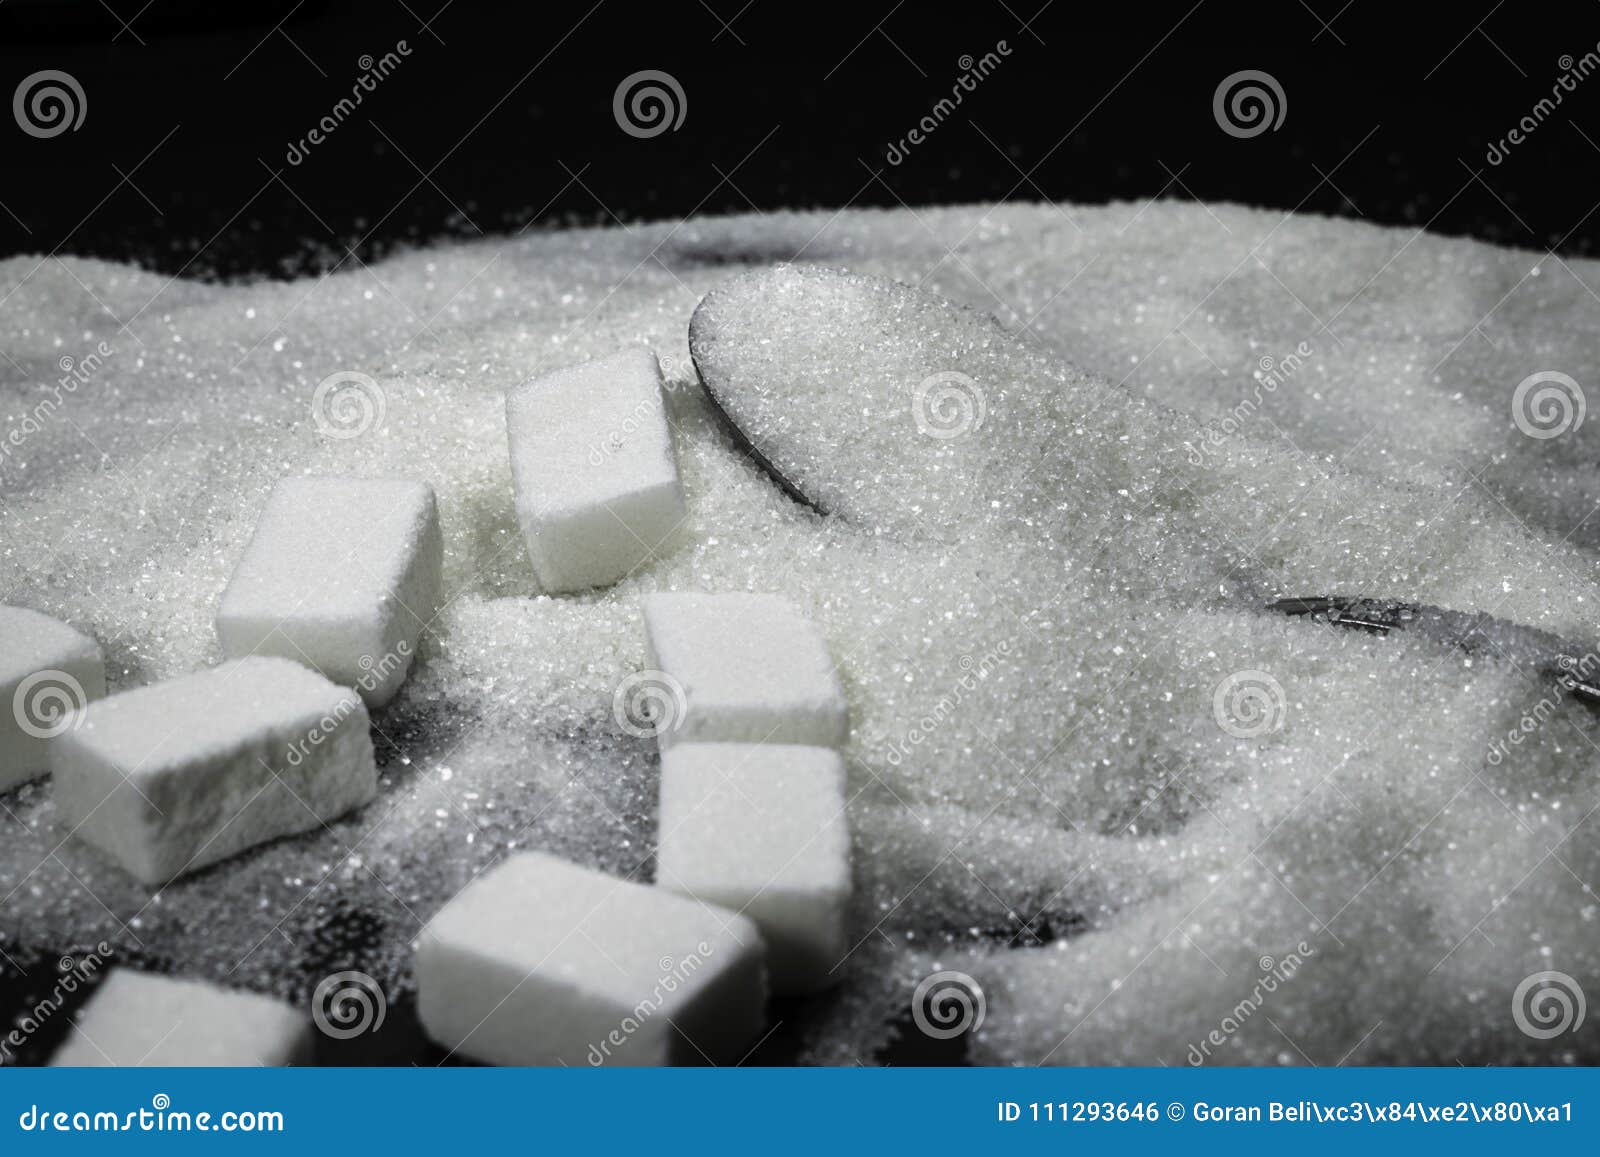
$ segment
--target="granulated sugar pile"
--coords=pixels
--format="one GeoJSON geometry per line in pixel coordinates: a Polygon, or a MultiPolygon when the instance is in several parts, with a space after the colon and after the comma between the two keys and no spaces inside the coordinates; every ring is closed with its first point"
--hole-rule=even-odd
{"type": "Polygon", "coordinates": [[[627,736],[612,713],[615,688],[644,662],[639,595],[661,589],[781,591],[824,629],[850,696],[857,947],[838,990],[794,1010],[805,1060],[872,1063],[928,973],[958,969],[978,979],[988,1007],[968,1053],[980,1063],[1364,1063],[1600,1060],[1600,1028],[1547,1032],[1551,972],[1599,994],[1600,723],[1515,664],[1264,613],[1273,597],[1327,593],[1389,596],[1492,614],[1590,645],[1600,636],[1595,430],[1540,391],[1577,403],[1600,350],[1599,266],[1335,221],[1219,207],[1157,204],[781,215],[491,240],[409,255],[316,281],[229,287],[181,282],[88,260],[0,262],[0,421],[0,600],[56,615],[101,641],[113,691],[215,663],[214,607],[274,481],[298,473],[398,474],[430,480],[440,497],[448,604],[425,638],[416,674],[374,721],[382,779],[378,802],[321,833],[260,848],[151,894],[57,828],[47,782],[0,799],[0,934],[51,951],[106,939],[128,958],[304,1001],[328,972],[361,968],[397,995],[409,987],[410,940],[447,898],[510,850],[531,848],[649,880],[656,791],[653,744],[627,736]],[[636,344],[653,348],[665,369],[690,520],[676,549],[612,589],[575,597],[541,597],[513,513],[503,395],[531,375],[636,344]],[[760,451],[829,516],[798,506],[732,443],[697,384],[685,337],[698,299],[740,272],[794,259],[899,279],[920,292],[798,268],[728,286],[705,309],[701,367],[760,451]],[[993,312],[998,325],[927,295],[993,312]]]}

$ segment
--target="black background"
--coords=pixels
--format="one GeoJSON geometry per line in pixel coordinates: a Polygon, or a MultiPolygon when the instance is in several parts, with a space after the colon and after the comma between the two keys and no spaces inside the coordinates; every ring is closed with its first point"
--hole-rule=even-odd
{"type": "Polygon", "coordinates": [[[0,253],[65,253],[123,259],[187,275],[293,274],[443,236],[796,206],[869,206],[1057,198],[1092,202],[1159,194],[1339,214],[1575,254],[1600,254],[1600,75],[1585,80],[1498,166],[1485,153],[1554,89],[1566,58],[1598,50],[1600,7],[1294,0],[1259,7],[1218,2],[1108,6],[1032,0],[807,6],[762,0],[690,0],[674,5],[445,3],[435,0],[221,4],[132,0],[0,0],[0,96],[40,69],[68,71],[84,89],[87,114],[78,130],[35,140],[1,116],[0,253]],[[1286,114],[1279,129],[1245,140],[1221,132],[1211,110],[1218,82],[1243,68],[1269,72],[1285,90],[1286,114]],[[685,117],[677,130],[641,140],[620,131],[611,104],[620,80],[644,68],[669,72],[685,90],[685,117]],[[957,84],[963,57],[981,57],[1003,40],[1011,53],[902,165],[888,165],[885,152],[957,84]],[[411,53],[300,165],[285,154],[357,83],[364,56],[380,57],[404,40],[411,53]]]}

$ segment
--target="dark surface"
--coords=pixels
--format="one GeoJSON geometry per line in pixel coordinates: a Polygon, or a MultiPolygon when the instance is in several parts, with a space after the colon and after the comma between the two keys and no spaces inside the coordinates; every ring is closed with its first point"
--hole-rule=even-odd
{"type": "Polygon", "coordinates": [[[1600,77],[1583,80],[1498,166],[1485,153],[1555,87],[1564,55],[1580,58],[1600,41],[1600,7],[1588,4],[1527,10],[1501,4],[1405,6],[1366,1],[1100,6],[990,0],[964,5],[860,4],[834,10],[738,0],[644,6],[615,1],[495,6],[437,0],[204,4],[187,0],[6,0],[0,4],[0,85],[9,96],[23,77],[44,68],[68,71],[84,88],[88,114],[77,131],[38,141],[0,118],[7,160],[0,188],[0,253],[67,253],[129,259],[169,272],[284,275],[432,238],[548,225],[804,206],[869,206],[1053,198],[1093,201],[1160,194],[1337,213],[1579,254],[1599,253],[1600,77]],[[1286,116],[1277,131],[1237,140],[1218,129],[1211,102],[1219,81],[1242,68],[1270,72],[1286,92],[1286,116]],[[622,77],[646,68],[669,72],[685,90],[685,116],[679,129],[642,141],[618,129],[611,100],[622,77]],[[298,166],[285,155],[356,83],[363,54],[380,57],[404,39],[411,54],[298,166]],[[899,166],[885,156],[962,76],[961,58],[992,52],[1003,39],[1011,52],[899,166]]]}
{"type": "MultiPolygon", "coordinates": [[[[37,952],[0,942],[0,1011],[5,1017],[0,1036],[14,1027],[22,1029],[22,1044],[0,1051],[0,1065],[45,1065],[71,1032],[70,1024],[108,969],[95,972],[93,982],[63,999],[57,984],[62,956],[78,961],[89,958],[93,945],[71,946],[62,953],[37,952]],[[27,1023],[47,1001],[50,1011],[27,1023]]],[[[414,998],[407,996],[387,1001],[381,1025],[348,1039],[335,1039],[313,1029],[313,1063],[320,1066],[460,1065],[470,1063],[427,1040],[417,1016],[414,998]]],[[[898,1038],[873,1063],[900,1065],[945,1065],[965,1063],[967,1040],[963,1037],[941,1040],[923,1036],[915,1027],[909,1006],[897,1024],[898,1038]]],[[[769,1033],[742,1063],[751,1066],[792,1064],[802,1044],[797,1027],[806,1014],[806,1003],[828,1000],[823,998],[774,1000],[769,1007],[769,1033]]],[[[167,961],[118,948],[117,965],[158,972],[182,971],[167,961]]],[[[342,970],[348,962],[340,959],[329,967],[342,970]]]]}

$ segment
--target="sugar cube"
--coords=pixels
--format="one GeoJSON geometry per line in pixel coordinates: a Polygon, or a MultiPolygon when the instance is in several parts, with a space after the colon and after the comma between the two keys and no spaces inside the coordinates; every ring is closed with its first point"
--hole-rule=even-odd
{"type": "Polygon", "coordinates": [[[47,741],[74,725],[74,711],[106,691],[103,655],[97,643],[69,626],[39,612],[20,607],[0,606],[0,792],[48,771],[47,741]]]}
{"type": "Polygon", "coordinates": [[[77,725],[50,745],[57,811],[62,823],[142,882],[155,886],[269,840],[312,829],[376,797],[376,771],[366,709],[357,695],[301,665],[280,658],[254,657],[99,700],[83,711],[77,725]]]}
{"type": "Polygon", "coordinates": [[[838,753],[828,748],[781,744],[679,743],[662,754],[657,885],[747,915],[756,922],[765,941],[772,989],[779,994],[811,993],[827,987],[838,979],[837,967],[848,954],[846,919],[851,890],[850,837],[845,812],[845,770],[838,753]]]}
{"type": "Polygon", "coordinates": [[[86,1005],[70,1035],[51,1059],[52,1067],[207,1067],[279,1066],[310,1061],[310,1024],[304,1015],[278,1000],[250,992],[224,988],[210,983],[116,968],[107,975],[86,1005]]]}
{"type": "Polygon", "coordinates": [[[310,476],[283,479],[274,489],[220,603],[215,625],[226,656],[275,655],[307,664],[335,682],[358,690],[369,707],[390,701],[408,674],[422,630],[430,623],[440,603],[442,544],[434,493],[427,483],[405,479],[310,476]]]}
{"type": "Polygon", "coordinates": [[[756,927],[744,917],[703,906],[664,890],[635,884],[540,853],[515,855],[472,883],[435,915],[419,937],[415,961],[421,1021],[433,1040],[466,1056],[497,1064],[646,1065],[738,1061],[759,1036],[764,1016],[765,988],[762,942],[756,927]]]}
{"type": "Polygon", "coordinates": [[[790,601],[777,595],[739,593],[663,593],[646,596],[643,606],[649,664],[668,676],[682,696],[667,708],[676,717],[657,720],[656,733],[661,746],[688,741],[763,742],[841,746],[848,736],[848,710],[843,690],[821,633],[790,601]]]}
{"type": "Polygon", "coordinates": [[[611,584],[626,576],[669,543],[687,515],[662,394],[662,376],[654,354],[636,349],[540,377],[514,389],[507,398],[507,420],[517,510],[540,585],[549,593],[567,592],[611,584]]]}

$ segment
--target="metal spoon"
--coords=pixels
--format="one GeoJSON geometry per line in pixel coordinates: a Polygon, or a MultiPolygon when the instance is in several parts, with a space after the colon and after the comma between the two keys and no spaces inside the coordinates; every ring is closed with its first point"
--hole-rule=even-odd
{"type": "Polygon", "coordinates": [[[1594,649],[1578,647],[1552,633],[1479,613],[1464,612],[1398,600],[1331,596],[1283,598],[1267,605],[1268,610],[1293,616],[1305,616],[1337,626],[1385,635],[1395,630],[1411,630],[1468,656],[1489,653],[1556,683],[1559,688],[1592,707],[1600,708],[1600,656],[1594,649]]]}

